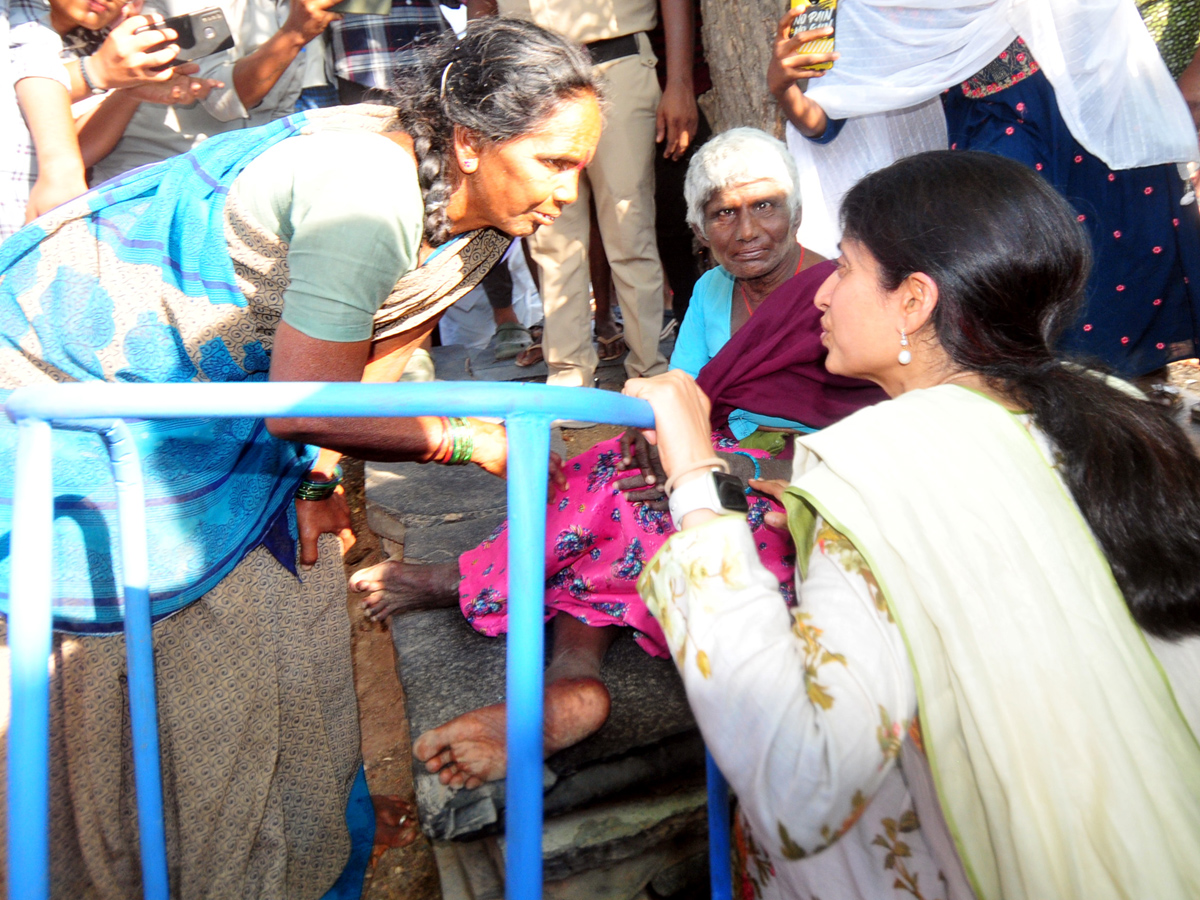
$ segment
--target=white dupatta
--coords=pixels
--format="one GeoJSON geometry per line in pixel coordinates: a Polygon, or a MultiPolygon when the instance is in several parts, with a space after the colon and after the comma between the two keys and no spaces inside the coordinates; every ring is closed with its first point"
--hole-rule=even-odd
{"type": "Polygon", "coordinates": [[[943,90],[960,84],[988,64],[1019,35],[1024,39],[1055,90],[1060,111],[1074,138],[1113,170],[1165,163],[1184,163],[1200,159],[1195,129],[1186,106],[1132,0],[841,0],[836,16],[836,48],[841,56],[830,71],[810,85],[809,95],[832,118],[853,119],[828,148],[811,144],[788,125],[788,143],[797,159],[803,185],[815,179],[826,182],[823,210],[807,194],[800,241],[829,256],[840,239],[837,216],[842,196],[860,177],[914,151],[945,148],[945,126],[937,124],[933,102],[943,90]]]}

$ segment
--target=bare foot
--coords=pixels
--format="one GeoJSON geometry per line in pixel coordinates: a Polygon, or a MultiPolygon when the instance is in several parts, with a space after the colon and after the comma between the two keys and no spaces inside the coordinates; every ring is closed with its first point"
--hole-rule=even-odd
{"type": "Polygon", "coordinates": [[[388,560],[375,566],[360,570],[352,575],[349,581],[350,590],[367,594],[361,605],[369,619],[380,623],[396,613],[452,607],[458,603],[459,572],[457,563],[434,565],[413,565],[394,560],[388,560]]]}
{"type": "MultiPolygon", "coordinates": [[[[504,704],[496,704],[467,713],[421,735],[414,744],[413,754],[426,765],[427,772],[438,772],[441,783],[454,787],[476,788],[485,782],[504,778],[506,773],[506,709],[504,704]]],[[[559,678],[545,687],[544,752],[547,756],[576,743],[596,732],[608,718],[611,699],[603,683],[597,677],[559,678]]]]}

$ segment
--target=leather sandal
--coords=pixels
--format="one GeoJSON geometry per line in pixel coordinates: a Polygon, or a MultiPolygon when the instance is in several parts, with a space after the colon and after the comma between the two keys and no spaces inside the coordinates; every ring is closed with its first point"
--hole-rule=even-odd
{"type": "Polygon", "coordinates": [[[529,330],[519,323],[511,322],[505,322],[497,326],[492,342],[494,346],[494,355],[497,360],[511,359],[518,356],[522,351],[533,343],[533,338],[529,330]]]}
{"type": "Polygon", "coordinates": [[[519,352],[514,361],[515,365],[519,367],[529,367],[535,365],[544,361],[543,348],[541,342],[536,342],[531,344],[523,350],[519,352]]]}
{"type": "Polygon", "coordinates": [[[623,331],[618,331],[614,336],[606,337],[597,336],[598,356],[601,361],[608,361],[617,360],[626,353],[628,348],[624,342],[623,331]]]}

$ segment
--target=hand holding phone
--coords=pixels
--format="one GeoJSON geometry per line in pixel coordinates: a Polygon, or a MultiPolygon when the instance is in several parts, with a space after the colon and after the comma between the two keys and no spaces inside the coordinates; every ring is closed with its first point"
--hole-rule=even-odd
{"type": "Polygon", "coordinates": [[[173,76],[170,67],[174,64],[178,50],[170,41],[176,37],[175,31],[166,28],[161,17],[156,14],[130,16],[113,29],[98,50],[86,59],[89,75],[97,87],[108,89],[128,88],[149,82],[167,81],[173,76]]]}
{"type": "MultiPolygon", "coordinates": [[[[838,0],[791,0],[791,8],[799,11],[792,20],[789,38],[801,38],[795,50],[796,55],[811,54],[832,54],[835,49],[834,29],[836,22],[836,13],[838,0]],[[820,36],[808,37],[808,32],[820,32],[820,36]]],[[[833,66],[833,59],[828,59],[805,66],[816,71],[827,70],[833,66]]]]}
{"type": "MultiPolygon", "coordinates": [[[[806,5],[792,7],[781,19],[777,27],[775,44],[767,73],[768,89],[778,100],[795,85],[804,92],[810,79],[821,77],[832,66],[838,55],[833,49],[833,28],[827,25],[820,28],[796,31],[796,22],[807,18],[811,10],[806,5]]],[[[804,5],[806,0],[799,0],[804,5]]]]}
{"type": "Polygon", "coordinates": [[[172,45],[178,46],[178,52],[171,62],[175,64],[200,59],[233,48],[234,41],[223,11],[216,6],[168,18],[157,25],[148,24],[135,33],[170,30],[175,35],[150,48],[154,51],[164,50],[172,45]]]}

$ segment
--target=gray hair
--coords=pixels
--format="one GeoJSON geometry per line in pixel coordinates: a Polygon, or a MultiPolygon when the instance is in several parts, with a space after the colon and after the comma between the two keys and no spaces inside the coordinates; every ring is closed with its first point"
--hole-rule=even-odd
{"type": "Polygon", "coordinates": [[[782,142],[761,130],[748,127],[738,127],[722,133],[712,138],[697,151],[688,168],[684,186],[688,222],[704,235],[704,207],[718,193],[741,184],[763,180],[775,183],[786,194],[793,227],[798,225],[801,206],[801,195],[797,167],[788,149],[782,142]]]}
{"type": "Polygon", "coordinates": [[[489,17],[471,21],[460,38],[450,31],[418,49],[419,62],[396,72],[390,103],[396,107],[400,128],[412,136],[425,207],[425,235],[434,246],[447,241],[451,224],[444,213],[452,191],[453,134],[455,125],[473,132],[489,142],[503,142],[529,134],[551,117],[564,102],[589,93],[602,102],[603,93],[587,51],[580,45],[526,21],[503,17],[489,17]]]}

